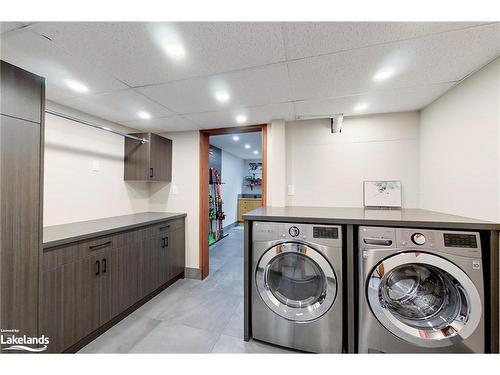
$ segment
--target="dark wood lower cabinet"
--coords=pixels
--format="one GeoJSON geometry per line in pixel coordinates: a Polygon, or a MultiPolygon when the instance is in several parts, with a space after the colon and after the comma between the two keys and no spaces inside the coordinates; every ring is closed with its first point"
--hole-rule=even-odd
{"type": "Polygon", "coordinates": [[[96,240],[91,243],[103,243],[104,247],[99,247],[98,251],[91,251],[88,243],[74,244],[52,249],[45,249],[44,254],[43,271],[40,306],[40,334],[44,334],[51,339],[47,351],[53,353],[62,352],[76,344],[97,329],[104,325],[142,299],[184,273],[185,244],[185,232],[184,219],[177,219],[167,223],[169,229],[159,232],[157,226],[116,234],[111,240],[107,239],[96,240]]]}
{"type": "Polygon", "coordinates": [[[91,256],[80,260],[69,263],[43,273],[43,280],[41,293],[43,297],[40,306],[40,333],[49,337],[48,352],[57,353],[62,351],[90,333],[98,327],[100,323],[99,279],[96,274],[96,265],[99,258],[91,256]]]}
{"type": "Polygon", "coordinates": [[[167,261],[169,268],[168,279],[174,277],[180,273],[184,272],[185,266],[185,229],[183,225],[182,227],[178,227],[173,230],[171,238],[169,242],[167,261]]]}

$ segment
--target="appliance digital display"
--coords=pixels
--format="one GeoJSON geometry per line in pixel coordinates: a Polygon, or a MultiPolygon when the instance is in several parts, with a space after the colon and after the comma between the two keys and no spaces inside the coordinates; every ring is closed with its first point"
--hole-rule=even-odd
{"type": "Polygon", "coordinates": [[[471,234],[458,234],[444,233],[444,241],[445,247],[449,247],[470,248],[477,248],[477,240],[475,235],[471,234]]]}
{"type": "Polygon", "coordinates": [[[334,239],[338,239],[338,228],[334,227],[313,227],[313,238],[334,239]]]}

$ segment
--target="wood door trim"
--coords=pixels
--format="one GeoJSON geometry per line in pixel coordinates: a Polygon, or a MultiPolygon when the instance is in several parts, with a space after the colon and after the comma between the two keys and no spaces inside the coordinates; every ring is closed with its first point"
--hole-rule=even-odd
{"type": "Polygon", "coordinates": [[[199,185],[199,198],[200,202],[199,207],[199,261],[202,279],[206,278],[209,273],[209,256],[208,233],[208,200],[209,158],[209,136],[237,133],[262,132],[262,205],[266,207],[267,199],[267,124],[252,125],[237,127],[209,129],[200,130],[200,142],[199,185]]]}

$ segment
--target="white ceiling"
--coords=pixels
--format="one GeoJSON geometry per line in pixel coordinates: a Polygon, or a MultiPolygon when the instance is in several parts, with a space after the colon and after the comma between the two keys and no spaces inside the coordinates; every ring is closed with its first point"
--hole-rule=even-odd
{"type": "Polygon", "coordinates": [[[274,119],[292,120],[301,116],[327,115],[340,112],[349,115],[415,110],[423,108],[465,77],[500,55],[500,23],[415,22],[411,23],[369,22],[304,22],[282,23],[247,22],[243,23],[214,22],[156,23],[126,22],[44,22],[31,24],[8,22],[1,24],[0,58],[47,78],[47,99],[132,128],[160,132],[236,126],[235,116],[242,114],[247,118],[246,124],[267,123],[274,119]],[[163,50],[164,44],[173,42],[185,49],[184,59],[172,59],[163,50]],[[66,86],[65,79],[77,80],[89,87],[89,93],[75,93],[66,86]],[[373,82],[374,73],[387,68],[393,69],[394,76],[383,82],[373,82]],[[230,100],[224,104],[215,100],[214,93],[218,90],[229,92],[230,100]],[[152,119],[144,120],[138,118],[137,111],[145,111],[151,114],[152,119]],[[353,110],[358,103],[366,103],[366,109],[359,111],[353,110]]]}
{"type": "Polygon", "coordinates": [[[210,144],[219,148],[229,153],[242,159],[261,159],[261,151],[262,153],[261,145],[262,143],[261,132],[253,132],[249,133],[227,134],[222,135],[210,136],[210,144]],[[252,146],[248,149],[244,149],[246,144],[252,146]],[[238,135],[239,140],[235,141],[233,137],[238,135]],[[259,153],[254,154],[255,149],[259,153]]]}

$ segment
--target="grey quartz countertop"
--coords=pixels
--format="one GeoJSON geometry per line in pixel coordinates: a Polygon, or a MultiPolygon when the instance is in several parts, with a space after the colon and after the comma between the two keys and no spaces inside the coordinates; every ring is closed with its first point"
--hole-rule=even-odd
{"type": "Polygon", "coordinates": [[[116,232],[133,229],[139,227],[149,225],[168,220],[185,217],[185,213],[146,212],[145,212],[141,213],[112,217],[99,219],[51,226],[47,226],[43,228],[43,247],[46,248],[57,246],[83,240],[116,232]]]}
{"type": "Polygon", "coordinates": [[[356,208],[320,207],[300,207],[296,206],[276,207],[267,206],[258,208],[243,215],[243,220],[262,221],[295,222],[311,223],[352,224],[371,225],[420,227],[468,229],[500,230],[500,224],[471,218],[446,214],[438,212],[420,209],[402,209],[392,210],[356,208]]]}

